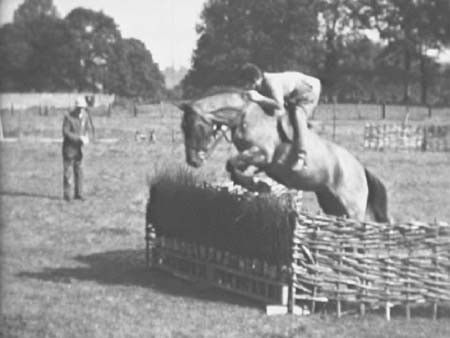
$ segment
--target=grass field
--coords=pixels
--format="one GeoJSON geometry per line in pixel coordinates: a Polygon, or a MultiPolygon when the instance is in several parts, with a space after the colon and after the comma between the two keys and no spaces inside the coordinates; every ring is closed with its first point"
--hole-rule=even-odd
{"type": "MultiPolygon", "coordinates": [[[[436,321],[430,320],[426,308],[413,311],[414,320],[407,322],[401,313],[394,312],[392,322],[385,322],[382,314],[373,313],[363,318],[348,316],[338,320],[331,314],[314,315],[309,317],[281,316],[266,317],[261,305],[214,289],[206,289],[145,268],[144,255],[144,213],[148,192],[146,177],[167,166],[184,165],[184,149],[179,128],[180,114],[166,105],[163,115],[156,106],[143,108],[135,119],[130,113],[117,111],[112,117],[98,116],[94,120],[100,137],[116,137],[120,141],[115,144],[91,144],[85,148],[85,180],[87,201],[68,204],[61,200],[62,165],[60,143],[35,143],[25,142],[1,143],[2,289],[2,318],[0,324],[4,337],[444,337],[450,336],[450,324],[448,310],[436,321]],[[135,131],[146,131],[155,129],[156,143],[135,143],[135,131]]],[[[384,181],[388,190],[390,211],[395,219],[432,221],[436,219],[450,221],[450,179],[448,175],[450,153],[362,152],[362,137],[365,120],[347,119],[341,113],[336,128],[336,141],[352,150],[368,168],[384,181]]],[[[24,134],[59,138],[62,116],[55,113],[48,116],[22,115],[24,134]]],[[[204,167],[196,171],[209,181],[225,178],[224,159],[235,151],[227,144],[222,144],[204,167]]],[[[333,130],[331,120],[324,120],[317,130],[325,137],[331,137],[333,130]]],[[[306,208],[313,212],[318,209],[312,194],[306,194],[306,208]]],[[[11,116],[4,126],[13,130],[16,122],[11,116]]],[[[450,116],[444,112],[437,119],[450,124],[450,116]]]]}

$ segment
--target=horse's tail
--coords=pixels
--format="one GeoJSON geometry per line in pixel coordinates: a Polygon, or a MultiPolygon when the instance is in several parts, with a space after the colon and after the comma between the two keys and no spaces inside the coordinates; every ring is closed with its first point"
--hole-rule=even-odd
{"type": "Polygon", "coordinates": [[[371,211],[376,222],[389,222],[388,210],[387,205],[387,192],[385,187],[382,181],[371,173],[366,167],[365,169],[365,173],[368,185],[368,189],[369,191],[368,195],[367,208],[371,211]]]}

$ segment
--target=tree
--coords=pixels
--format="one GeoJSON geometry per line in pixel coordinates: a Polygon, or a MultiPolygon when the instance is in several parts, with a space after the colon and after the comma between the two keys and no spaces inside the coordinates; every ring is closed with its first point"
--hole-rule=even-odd
{"type": "Polygon", "coordinates": [[[104,69],[115,50],[114,47],[117,42],[121,40],[121,35],[114,20],[110,17],[101,12],[97,12],[92,10],[81,8],[76,8],[67,15],[65,20],[71,33],[73,44],[73,52],[77,60],[77,64],[74,64],[74,75],[78,90],[86,90],[97,91],[102,89],[102,81],[104,69]]]}
{"type": "Polygon", "coordinates": [[[268,0],[264,1],[252,0],[243,1],[235,0],[211,0],[206,3],[201,15],[202,22],[196,29],[199,37],[192,61],[192,67],[182,84],[185,91],[188,95],[196,90],[201,90],[214,85],[236,85],[237,71],[243,63],[250,61],[269,71],[292,69],[309,69],[311,51],[313,43],[311,37],[315,34],[317,26],[311,2],[306,0],[268,0]]]}
{"type": "Polygon", "coordinates": [[[426,105],[428,89],[430,85],[430,71],[433,63],[426,53],[429,48],[442,48],[445,44],[450,42],[450,28],[448,19],[450,15],[450,7],[446,0],[416,0],[412,1],[396,0],[388,0],[376,1],[366,0],[366,25],[379,31],[380,35],[388,44],[381,58],[395,61],[400,59],[403,65],[404,102],[410,101],[409,88],[412,77],[414,62],[418,62],[421,88],[421,102],[426,105]]]}
{"type": "Polygon", "coordinates": [[[123,96],[132,97],[140,97],[160,100],[165,94],[164,78],[158,67],[154,62],[151,54],[142,42],[136,39],[122,39],[115,44],[115,52],[107,66],[112,70],[107,73],[106,89],[123,96]]]}
{"type": "Polygon", "coordinates": [[[58,12],[56,8],[53,4],[53,0],[25,0],[18,8],[14,13],[14,23],[27,23],[39,18],[43,17],[58,18],[59,16],[58,12]]]}
{"type": "Polygon", "coordinates": [[[33,49],[30,43],[26,39],[24,30],[14,24],[6,24],[0,28],[0,89],[3,91],[23,90],[26,83],[27,75],[27,65],[33,53],[33,49]]]}
{"type": "Polygon", "coordinates": [[[315,58],[318,71],[320,77],[325,91],[331,97],[335,95],[340,87],[339,80],[342,76],[345,76],[343,64],[349,55],[348,50],[348,45],[353,44],[358,41],[363,41],[365,37],[361,30],[362,26],[359,17],[363,8],[359,0],[318,0],[314,2],[315,6],[315,11],[318,18],[318,34],[317,38],[318,46],[316,50],[317,57],[315,58]]]}
{"type": "Polygon", "coordinates": [[[72,51],[73,43],[71,39],[71,35],[66,23],[60,19],[48,17],[42,17],[27,24],[27,39],[33,47],[33,53],[28,63],[28,90],[47,91],[55,91],[70,90],[74,88],[75,82],[73,79],[73,64],[77,62],[72,51]]]}

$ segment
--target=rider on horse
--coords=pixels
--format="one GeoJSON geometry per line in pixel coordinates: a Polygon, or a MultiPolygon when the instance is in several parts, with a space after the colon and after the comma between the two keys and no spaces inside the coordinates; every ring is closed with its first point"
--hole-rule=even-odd
{"type": "MultiPolygon", "coordinates": [[[[284,105],[288,101],[295,102],[296,108],[291,110],[289,115],[293,128],[293,143],[294,149],[297,155],[297,161],[293,164],[292,169],[299,170],[306,166],[306,156],[304,135],[307,128],[307,121],[311,116],[318,103],[321,90],[321,84],[319,79],[299,72],[288,72],[274,73],[262,72],[258,66],[248,63],[241,68],[241,77],[248,92],[247,93],[249,99],[258,103],[271,115],[280,116],[285,113],[284,105]]],[[[286,153],[278,162],[283,162],[288,155],[286,153]]]]}

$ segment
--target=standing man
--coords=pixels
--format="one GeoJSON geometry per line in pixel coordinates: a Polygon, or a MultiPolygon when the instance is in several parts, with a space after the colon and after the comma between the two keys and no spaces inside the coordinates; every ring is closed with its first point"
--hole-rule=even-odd
{"type": "Polygon", "coordinates": [[[72,197],[71,192],[72,170],[74,178],[74,199],[84,200],[83,191],[82,146],[89,143],[88,129],[91,128],[92,136],[95,137],[95,131],[91,116],[87,110],[87,104],[84,97],[78,97],[75,102],[75,108],[64,116],[63,127],[62,126],[63,138],[62,152],[63,158],[63,196],[66,201],[70,201],[72,197]]]}
{"type": "MultiPolygon", "coordinates": [[[[296,156],[296,160],[292,166],[292,170],[300,170],[306,166],[307,155],[305,148],[305,132],[307,128],[307,121],[311,116],[318,103],[321,90],[321,84],[319,79],[299,72],[288,72],[274,73],[262,72],[258,66],[248,63],[241,68],[241,77],[248,92],[249,99],[258,103],[270,113],[279,116],[285,113],[284,107],[287,100],[294,102],[296,107],[288,112],[293,128],[293,146],[296,156]]],[[[280,159],[279,162],[283,163],[288,154],[284,154],[280,159]]]]}

